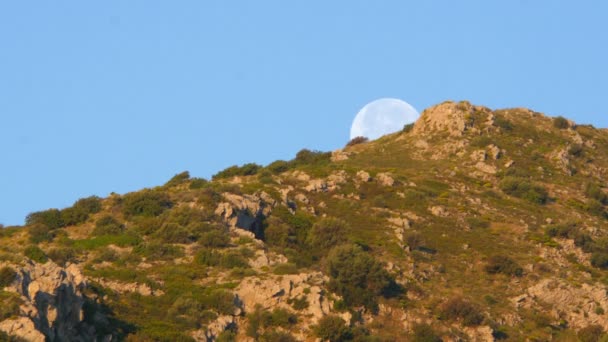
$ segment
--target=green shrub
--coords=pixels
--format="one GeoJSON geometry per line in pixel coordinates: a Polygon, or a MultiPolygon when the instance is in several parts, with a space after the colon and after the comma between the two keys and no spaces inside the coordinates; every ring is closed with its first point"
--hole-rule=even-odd
{"type": "Polygon", "coordinates": [[[184,256],[183,248],[164,243],[157,241],[149,241],[151,242],[141,244],[135,247],[133,251],[138,254],[150,260],[170,260],[182,257],[184,256]]]}
{"type": "Polygon", "coordinates": [[[206,266],[217,266],[220,264],[221,258],[221,254],[213,250],[207,249],[203,249],[199,251],[198,251],[195,256],[194,261],[198,264],[206,266]]]}
{"type": "Polygon", "coordinates": [[[436,334],[434,330],[431,326],[427,324],[422,323],[414,325],[412,335],[412,342],[441,342],[443,341],[440,336],[436,334]]]}
{"type": "Polygon", "coordinates": [[[604,218],[608,218],[608,213],[607,213],[603,204],[599,201],[595,199],[588,199],[585,203],[584,208],[586,211],[592,215],[604,218]]]}
{"type": "Polygon", "coordinates": [[[188,244],[193,242],[197,240],[197,235],[188,228],[173,222],[169,222],[162,225],[152,236],[157,239],[166,243],[175,243],[188,244]]]}
{"type": "Polygon", "coordinates": [[[608,253],[600,251],[599,251],[592,253],[591,260],[592,267],[593,266],[602,269],[608,269],[608,253]]]}
{"type": "Polygon", "coordinates": [[[291,299],[289,299],[287,303],[291,305],[293,309],[298,311],[307,309],[309,307],[309,303],[306,297],[302,295],[302,297],[291,299]]]}
{"type": "Polygon", "coordinates": [[[468,217],[466,220],[469,225],[472,229],[486,229],[490,227],[490,222],[481,218],[475,217],[468,217]]]}
{"type": "Polygon", "coordinates": [[[60,228],[64,226],[61,215],[61,212],[57,209],[49,209],[47,210],[30,213],[26,218],[26,225],[41,224],[45,224],[50,230],[60,228]]]}
{"type": "Polygon", "coordinates": [[[403,133],[408,133],[412,131],[414,127],[414,123],[412,123],[404,125],[403,129],[402,130],[403,133]]]}
{"type": "Polygon", "coordinates": [[[48,258],[49,258],[54,262],[59,265],[63,267],[69,262],[74,263],[76,260],[76,255],[75,251],[71,248],[55,248],[50,250],[47,254],[48,258]]]}
{"type": "Polygon", "coordinates": [[[385,269],[381,263],[377,261],[370,255],[357,246],[349,245],[337,247],[331,251],[327,259],[327,272],[330,278],[329,289],[342,296],[345,303],[349,306],[354,306],[363,305],[372,310],[377,309],[376,296],[385,294],[394,281],[385,269]]]}
{"type": "Polygon", "coordinates": [[[231,251],[227,253],[222,255],[220,262],[220,266],[224,268],[230,269],[235,268],[248,268],[250,267],[248,263],[246,258],[245,258],[238,252],[231,251]]]}
{"type": "Polygon", "coordinates": [[[281,331],[267,331],[259,337],[259,341],[262,342],[295,342],[297,341],[290,333],[281,331]]]}
{"type": "Polygon", "coordinates": [[[206,179],[202,178],[192,178],[189,187],[191,190],[199,189],[203,188],[208,185],[208,181],[206,179]]]}
{"type": "Polygon", "coordinates": [[[100,198],[96,196],[91,196],[89,197],[80,199],[74,203],[72,207],[66,208],[61,211],[61,220],[63,226],[77,225],[81,223],[86,222],[90,214],[98,213],[102,208],[102,203],[100,198]]]}
{"type": "Polygon", "coordinates": [[[532,183],[524,179],[509,176],[504,178],[500,183],[500,187],[503,192],[509,195],[527,200],[533,203],[541,204],[545,204],[549,198],[548,193],[544,187],[540,186],[532,183]]]}
{"type": "Polygon", "coordinates": [[[199,242],[201,246],[209,248],[219,248],[228,247],[230,243],[230,238],[227,232],[222,231],[218,229],[214,229],[202,234],[199,239],[199,242]]]}
{"type": "Polygon", "coordinates": [[[509,132],[513,130],[513,126],[511,122],[502,116],[500,115],[495,115],[494,120],[494,124],[497,128],[498,127],[507,132],[509,132]]]}
{"type": "Polygon", "coordinates": [[[113,216],[109,215],[105,215],[96,221],[95,228],[91,234],[95,236],[108,235],[117,235],[121,234],[124,230],[124,225],[117,221],[113,216]]]}
{"type": "Polygon", "coordinates": [[[150,217],[158,216],[166,210],[172,207],[172,203],[168,195],[161,192],[150,190],[143,190],[143,191],[126,194],[122,200],[122,212],[127,217],[139,216],[150,217]]]}
{"type": "Polygon", "coordinates": [[[565,118],[561,116],[559,116],[554,118],[553,119],[553,125],[555,128],[562,129],[566,129],[570,127],[570,125],[569,121],[565,118]]]}
{"type": "Polygon", "coordinates": [[[453,321],[459,321],[466,326],[476,326],[481,324],[484,320],[484,316],[478,307],[467,300],[466,300],[461,297],[453,297],[443,304],[440,308],[440,318],[453,321]]]}
{"type": "Polygon", "coordinates": [[[582,342],[599,342],[604,335],[604,330],[602,326],[598,324],[593,324],[581,329],[577,332],[578,339],[582,342]]]}
{"type": "Polygon", "coordinates": [[[551,225],[547,227],[545,232],[548,236],[552,237],[569,238],[573,238],[578,231],[576,223],[568,222],[570,223],[551,225]]]}
{"type": "Polygon", "coordinates": [[[164,186],[167,187],[171,187],[179,185],[184,183],[190,179],[190,175],[188,171],[184,171],[180,173],[173,176],[164,186]]]}
{"type": "Polygon", "coordinates": [[[37,262],[38,263],[45,263],[48,259],[47,255],[38,247],[34,245],[29,245],[31,246],[26,247],[24,251],[24,255],[33,261],[37,262]]]}
{"type": "Polygon", "coordinates": [[[369,141],[368,137],[358,136],[353,138],[345,145],[348,146],[353,146],[359,144],[365,143],[369,141]]]}
{"type": "Polygon", "coordinates": [[[580,144],[572,144],[568,149],[568,153],[573,156],[575,157],[579,157],[583,155],[584,151],[583,146],[580,144]]]}
{"type": "Polygon", "coordinates": [[[43,242],[48,242],[52,241],[56,234],[46,225],[40,223],[36,223],[28,226],[28,232],[30,236],[29,239],[31,243],[37,244],[43,242]]]}
{"type": "MultiPolygon", "coordinates": [[[[0,321],[2,321],[14,317],[18,316],[20,312],[20,305],[23,303],[18,294],[10,292],[0,291],[0,321]]],[[[11,339],[7,341],[12,341],[11,339]]]]}
{"type": "Polygon", "coordinates": [[[299,272],[297,265],[296,265],[292,263],[284,263],[280,264],[277,264],[273,269],[273,273],[277,275],[298,274],[299,272]]]}
{"type": "Polygon", "coordinates": [[[327,162],[331,160],[331,152],[314,151],[306,149],[301,149],[296,155],[295,159],[296,163],[305,165],[322,163],[327,162]]]}
{"type": "Polygon", "coordinates": [[[601,187],[596,184],[591,183],[587,183],[589,184],[586,184],[584,190],[585,196],[591,199],[594,199],[605,205],[608,204],[608,194],[607,194],[603,191],[601,187]]]}
{"type": "Polygon", "coordinates": [[[12,268],[7,266],[3,266],[5,267],[0,268],[0,289],[4,288],[4,287],[8,286],[14,282],[17,276],[17,272],[12,268]]]}
{"type": "Polygon", "coordinates": [[[289,162],[282,160],[277,160],[277,161],[270,163],[266,168],[271,172],[274,174],[280,174],[287,171],[293,167],[293,164],[289,162]]]}
{"type": "Polygon", "coordinates": [[[251,176],[257,174],[262,167],[260,165],[253,163],[248,163],[241,166],[234,165],[227,168],[219,172],[212,176],[212,180],[231,178],[237,176],[251,176]]]}
{"type": "Polygon", "coordinates": [[[338,316],[332,315],[326,315],[320,319],[317,325],[312,327],[315,334],[315,336],[319,338],[323,341],[336,342],[340,342],[351,339],[352,334],[351,329],[346,326],[346,322],[338,316]]]}
{"type": "Polygon", "coordinates": [[[501,273],[506,275],[513,276],[521,277],[523,274],[523,270],[514,260],[507,256],[499,255],[491,256],[484,268],[485,271],[490,274],[496,274],[501,273]]]}
{"type": "Polygon", "coordinates": [[[328,217],[322,219],[315,223],[309,231],[307,241],[310,246],[316,251],[325,254],[330,249],[335,246],[346,242],[346,234],[350,229],[347,223],[340,219],[328,217]]]}

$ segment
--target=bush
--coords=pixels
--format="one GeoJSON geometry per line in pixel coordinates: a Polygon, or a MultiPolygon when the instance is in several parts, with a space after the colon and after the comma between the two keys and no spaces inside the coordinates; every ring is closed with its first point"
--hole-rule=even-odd
{"type": "Polygon", "coordinates": [[[299,164],[315,164],[330,161],[331,157],[331,152],[311,151],[313,150],[303,149],[296,154],[295,162],[299,164]]]}
{"type": "Polygon", "coordinates": [[[0,289],[4,288],[4,287],[8,286],[14,282],[17,276],[17,272],[13,269],[11,267],[5,266],[1,268],[0,269],[0,289]]]}
{"type": "Polygon", "coordinates": [[[183,249],[179,247],[157,241],[151,241],[149,242],[140,244],[134,248],[133,252],[142,256],[150,260],[170,260],[178,258],[185,256],[184,255],[183,249]]]}
{"type": "Polygon", "coordinates": [[[365,143],[369,141],[368,137],[358,136],[353,138],[345,145],[348,146],[353,146],[359,144],[365,143]]]}
{"type": "Polygon", "coordinates": [[[199,242],[201,246],[209,248],[219,248],[228,247],[230,243],[230,238],[227,232],[222,231],[218,229],[214,229],[201,235],[199,239],[199,242]]]}
{"type": "Polygon", "coordinates": [[[277,275],[298,274],[299,272],[298,268],[295,264],[291,263],[283,263],[275,266],[273,270],[273,273],[277,275]]]}
{"type": "Polygon", "coordinates": [[[203,188],[208,185],[209,182],[206,179],[202,178],[193,178],[190,183],[189,188],[190,189],[192,190],[199,189],[203,188]]]}
{"type": "Polygon", "coordinates": [[[568,153],[573,156],[575,157],[579,157],[583,155],[584,151],[583,146],[579,144],[572,144],[568,149],[568,153]]]}
{"type": "Polygon", "coordinates": [[[330,254],[327,259],[327,272],[330,276],[329,289],[342,296],[345,303],[349,306],[354,306],[363,305],[372,310],[377,310],[377,305],[375,297],[386,293],[394,281],[385,269],[381,263],[377,261],[370,255],[357,246],[348,245],[346,246],[336,247],[330,254]]]}
{"type": "Polygon", "coordinates": [[[601,339],[604,334],[603,326],[597,324],[593,324],[581,329],[576,333],[581,342],[597,342],[601,339]]]}
{"type": "Polygon", "coordinates": [[[514,177],[507,176],[500,182],[500,187],[503,192],[509,195],[527,200],[530,202],[540,204],[545,204],[549,198],[548,193],[544,187],[540,186],[532,183],[526,180],[514,177]]]}
{"type": "Polygon", "coordinates": [[[212,176],[212,180],[231,178],[237,176],[251,176],[257,174],[262,167],[260,165],[253,163],[248,163],[241,166],[234,165],[227,168],[219,172],[212,176]]]}
{"type": "Polygon", "coordinates": [[[74,203],[72,207],[61,210],[61,218],[63,226],[77,225],[86,221],[90,214],[98,213],[102,209],[102,205],[100,197],[95,196],[91,196],[89,197],[80,199],[74,203]]]}
{"type": "Polygon", "coordinates": [[[68,262],[76,262],[76,255],[75,251],[71,248],[55,248],[50,250],[47,254],[50,259],[60,266],[65,267],[68,262]]]}
{"type": "Polygon", "coordinates": [[[24,251],[24,255],[33,261],[37,262],[38,263],[45,263],[48,259],[48,258],[44,252],[38,247],[34,245],[33,245],[26,247],[24,251]]]}
{"type": "Polygon", "coordinates": [[[168,195],[161,192],[148,190],[131,193],[125,195],[122,200],[122,212],[127,217],[139,216],[150,217],[158,216],[166,210],[172,207],[172,203],[168,195]]]}
{"type": "Polygon", "coordinates": [[[594,199],[600,202],[605,205],[608,204],[608,194],[607,194],[603,191],[601,187],[596,184],[591,183],[587,183],[589,184],[586,184],[584,190],[585,196],[591,199],[594,199]]]}
{"type": "Polygon", "coordinates": [[[411,124],[405,124],[402,130],[403,133],[408,133],[412,131],[414,127],[414,123],[409,123],[411,124]]]}
{"type": "Polygon", "coordinates": [[[153,237],[165,243],[175,243],[188,244],[196,241],[197,237],[191,230],[176,223],[170,222],[162,225],[153,235],[153,237]]]}
{"type": "Polygon", "coordinates": [[[490,227],[490,222],[481,218],[475,217],[468,217],[466,220],[469,225],[472,229],[486,229],[490,227]]]}
{"type": "Polygon", "coordinates": [[[598,252],[594,252],[591,257],[591,262],[592,266],[602,269],[608,269],[608,253],[599,251],[598,252]]]}
{"type": "Polygon", "coordinates": [[[323,341],[335,342],[339,342],[347,340],[351,338],[352,333],[349,327],[346,326],[346,322],[338,316],[332,315],[326,315],[320,319],[317,325],[313,327],[314,334],[323,341]]]}
{"type": "Polygon", "coordinates": [[[97,220],[95,225],[95,229],[93,230],[92,235],[96,236],[107,235],[117,235],[121,234],[124,230],[124,225],[117,221],[114,217],[110,215],[106,215],[97,220]]]}
{"type": "Polygon", "coordinates": [[[259,339],[260,342],[295,342],[297,341],[292,335],[287,332],[279,331],[268,331],[261,335],[259,339]]]}
{"type": "MultiPolygon", "coordinates": [[[[9,318],[18,316],[20,312],[20,305],[23,303],[18,294],[4,291],[0,291],[0,322],[9,318]]],[[[10,339],[6,341],[14,341],[10,339]]]]}
{"type": "Polygon", "coordinates": [[[201,265],[208,266],[217,266],[220,264],[221,258],[221,254],[213,250],[206,249],[202,249],[196,253],[194,260],[197,263],[201,265]]]}
{"type": "Polygon", "coordinates": [[[167,187],[171,187],[179,185],[184,183],[190,179],[190,175],[188,171],[184,171],[180,173],[173,176],[164,186],[167,187]]]}
{"type": "Polygon", "coordinates": [[[559,116],[554,118],[553,119],[553,125],[555,128],[562,129],[566,129],[570,127],[570,125],[569,121],[565,118],[561,116],[559,116]]]}
{"type": "Polygon", "coordinates": [[[307,241],[310,246],[316,251],[324,254],[331,248],[342,243],[346,242],[346,235],[349,229],[348,223],[340,219],[328,217],[329,218],[323,218],[313,225],[309,231],[307,241]]]}
{"type": "Polygon", "coordinates": [[[422,323],[423,324],[417,324],[413,327],[412,342],[442,342],[441,336],[438,336],[430,325],[422,323]]]}
{"type": "Polygon", "coordinates": [[[26,218],[26,225],[41,224],[45,224],[50,230],[55,229],[63,227],[63,223],[61,213],[58,209],[49,209],[43,211],[35,212],[28,214],[26,218]]]}
{"type": "Polygon", "coordinates": [[[274,162],[273,162],[267,166],[267,169],[274,174],[279,174],[287,171],[294,166],[293,165],[293,164],[289,162],[282,160],[278,160],[274,162]]]}
{"type": "Polygon", "coordinates": [[[229,269],[236,268],[250,268],[249,264],[246,259],[238,252],[231,251],[221,256],[220,265],[221,267],[229,269]]]}
{"type": "Polygon", "coordinates": [[[461,321],[462,324],[466,326],[475,326],[479,325],[484,321],[484,317],[477,306],[466,300],[461,297],[453,297],[443,304],[440,308],[440,318],[443,319],[455,321],[461,321]]]}
{"type": "Polygon", "coordinates": [[[578,231],[575,223],[570,223],[551,225],[547,227],[545,232],[548,236],[552,237],[569,238],[573,238],[578,231]]]}
{"type": "Polygon", "coordinates": [[[28,227],[28,231],[30,236],[29,239],[31,243],[37,244],[43,242],[48,242],[52,241],[55,235],[48,226],[40,223],[36,223],[28,227]]]}
{"type": "Polygon", "coordinates": [[[488,262],[485,266],[484,269],[487,273],[492,274],[496,274],[501,273],[506,275],[513,276],[521,277],[523,274],[523,270],[514,260],[507,256],[497,255],[489,258],[488,262]]]}
{"type": "Polygon", "coordinates": [[[513,130],[513,126],[511,122],[503,117],[499,115],[495,115],[494,120],[494,124],[497,128],[498,127],[507,132],[509,132],[513,130]]]}

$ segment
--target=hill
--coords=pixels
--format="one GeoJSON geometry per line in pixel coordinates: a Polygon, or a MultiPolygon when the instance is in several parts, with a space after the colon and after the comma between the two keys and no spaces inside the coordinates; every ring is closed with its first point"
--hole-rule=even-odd
{"type": "Polygon", "coordinates": [[[343,149],[331,152],[301,150],[293,160],[230,167],[206,181],[181,172],[162,186],[107,198],[90,197],[78,200],[72,207],[31,213],[24,227],[4,227],[0,237],[0,330],[9,338],[30,340],[227,341],[469,341],[597,341],[607,339],[608,311],[608,194],[605,181],[608,164],[608,131],[520,108],[495,110],[465,102],[445,102],[424,111],[417,123],[372,142],[356,138],[343,149]]]}

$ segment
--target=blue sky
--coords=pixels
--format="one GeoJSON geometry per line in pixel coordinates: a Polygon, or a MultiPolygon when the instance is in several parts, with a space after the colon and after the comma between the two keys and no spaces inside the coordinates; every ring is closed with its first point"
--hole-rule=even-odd
{"type": "Polygon", "coordinates": [[[277,159],[291,159],[300,148],[333,150],[347,143],[351,121],[358,110],[368,102],[384,96],[404,99],[419,110],[448,99],[464,99],[493,108],[526,107],[551,115],[561,115],[600,127],[608,127],[608,20],[608,2],[602,1],[298,1],[132,1],[5,1],[0,4],[0,224],[21,224],[26,213],[52,207],[65,207],[84,196],[126,192],[161,184],[180,171],[189,170],[193,176],[208,177],[227,166],[248,162],[267,163],[277,159]]]}

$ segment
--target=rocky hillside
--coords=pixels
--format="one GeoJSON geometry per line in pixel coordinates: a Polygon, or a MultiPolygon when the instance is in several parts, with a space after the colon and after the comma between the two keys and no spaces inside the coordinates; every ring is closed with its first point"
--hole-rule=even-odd
{"type": "Polygon", "coordinates": [[[415,124],[372,142],[356,139],[343,149],[329,153],[301,150],[293,160],[231,167],[216,174],[212,180],[193,178],[185,171],[161,186],[128,194],[79,199],[71,208],[45,210],[28,215],[25,227],[8,227],[0,230],[0,340],[53,341],[271,341],[605,341],[608,324],[608,194],[605,181],[608,168],[608,132],[524,109],[493,110],[463,102],[446,102],[426,110],[415,124]]]}

